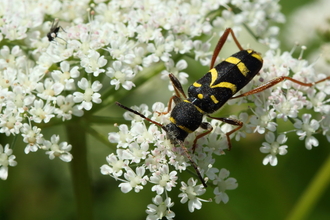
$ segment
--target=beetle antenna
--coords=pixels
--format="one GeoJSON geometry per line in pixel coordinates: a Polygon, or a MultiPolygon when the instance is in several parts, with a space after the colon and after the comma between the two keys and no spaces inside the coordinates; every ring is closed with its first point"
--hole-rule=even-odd
{"type": "Polygon", "coordinates": [[[202,183],[205,188],[207,187],[207,183],[206,185],[205,181],[201,175],[201,174],[196,163],[192,160],[192,158],[188,152],[187,148],[184,146],[182,142],[180,144],[186,156],[195,170],[197,174],[198,177],[202,183]]]}
{"type": "Polygon", "coordinates": [[[116,102],[116,106],[117,105],[122,108],[135,114],[138,115],[144,119],[150,122],[159,126],[166,131],[167,131],[162,124],[159,123],[150,119],[151,118],[148,118],[142,114],[130,108],[125,106],[118,102],[116,102]]]}

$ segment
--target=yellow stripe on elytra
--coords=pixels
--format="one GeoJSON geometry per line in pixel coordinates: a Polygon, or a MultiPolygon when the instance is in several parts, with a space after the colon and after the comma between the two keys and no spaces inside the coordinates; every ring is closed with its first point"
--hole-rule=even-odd
{"type": "Polygon", "coordinates": [[[203,97],[203,94],[199,94],[196,96],[200,99],[203,99],[204,95],[203,97]]]}
{"type": "Polygon", "coordinates": [[[212,101],[216,104],[219,102],[214,95],[211,95],[210,97],[212,101]]]}
{"type": "Polygon", "coordinates": [[[261,55],[256,52],[252,50],[247,50],[248,53],[252,56],[257,59],[261,62],[263,62],[263,60],[261,56],[259,56],[261,55]]]}
{"type": "Polygon", "coordinates": [[[214,68],[213,68],[210,70],[209,71],[211,75],[211,80],[210,87],[212,88],[213,85],[215,81],[218,77],[218,73],[216,69],[214,68]]]}
{"type": "MultiPolygon", "coordinates": [[[[195,104],[194,106],[200,113],[205,114],[205,112],[197,106],[195,104]]],[[[182,101],[185,101],[183,102],[192,103],[186,99],[182,101]]],[[[172,121],[172,123],[173,123],[173,122],[172,121]]]]}
{"type": "Polygon", "coordinates": [[[218,76],[218,74],[215,68],[213,68],[209,71],[211,75],[211,79],[210,88],[215,88],[219,87],[220,88],[222,87],[231,89],[233,94],[237,91],[237,89],[236,85],[228,82],[221,82],[217,84],[214,85],[214,83],[218,76]]]}
{"type": "Polygon", "coordinates": [[[196,82],[194,82],[193,85],[195,87],[201,87],[202,85],[196,82]]]}
{"type": "Polygon", "coordinates": [[[178,125],[176,124],[176,120],[172,117],[170,117],[170,121],[178,127],[183,130],[187,132],[187,133],[191,133],[194,132],[184,126],[180,125],[178,125]]]}
{"type": "Polygon", "coordinates": [[[227,88],[231,89],[231,90],[233,94],[236,93],[237,89],[236,85],[232,83],[228,82],[222,82],[218,84],[211,87],[213,88],[217,87],[222,88],[227,88]]]}
{"type": "Polygon", "coordinates": [[[242,74],[246,77],[248,72],[249,72],[249,70],[241,60],[235,57],[230,57],[228,58],[224,61],[237,65],[238,68],[242,74]]]}

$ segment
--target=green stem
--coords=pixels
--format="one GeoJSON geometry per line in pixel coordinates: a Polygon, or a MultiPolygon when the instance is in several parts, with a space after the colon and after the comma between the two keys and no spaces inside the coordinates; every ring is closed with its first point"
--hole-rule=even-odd
{"type": "Polygon", "coordinates": [[[100,116],[93,116],[95,115],[88,117],[88,122],[91,123],[99,125],[104,124],[108,125],[112,125],[116,123],[119,124],[124,124],[129,122],[122,117],[123,116],[118,117],[114,117],[100,116]]]}
{"type": "Polygon", "coordinates": [[[321,196],[326,189],[330,182],[330,154],[325,162],[318,172],[313,180],[302,195],[288,217],[287,220],[298,220],[305,219],[309,214],[318,201],[321,196]]]}
{"type": "Polygon", "coordinates": [[[114,152],[116,149],[116,147],[114,147],[114,144],[111,144],[106,136],[103,135],[99,132],[90,126],[90,124],[86,124],[84,127],[87,133],[91,135],[96,139],[103,143],[105,145],[111,148],[113,148],[114,152]]]}
{"type": "Polygon", "coordinates": [[[86,135],[85,131],[78,121],[74,123],[67,123],[66,127],[68,138],[69,143],[72,144],[72,148],[71,152],[73,155],[73,159],[70,163],[71,167],[71,173],[74,191],[77,207],[77,215],[79,220],[89,220],[93,219],[92,193],[91,188],[90,179],[88,170],[87,159],[87,154],[86,135]]]}

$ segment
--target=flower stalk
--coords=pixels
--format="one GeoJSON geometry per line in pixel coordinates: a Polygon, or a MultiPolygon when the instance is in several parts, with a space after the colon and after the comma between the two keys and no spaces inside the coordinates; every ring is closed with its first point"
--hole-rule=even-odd
{"type": "Polygon", "coordinates": [[[75,199],[78,219],[87,220],[93,219],[93,201],[91,183],[90,173],[89,168],[87,154],[86,132],[83,126],[80,125],[80,123],[68,123],[66,126],[66,132],[68,136],[68,140],[76,147],[71,150],[72,154],[74,158],[70,164],[72,181],[73,188],[75,199]]]}
{"type": "Polygon", "coordinates": [[[309,216],[313,209],[316,205],[320,198],[327,189],[330,183],[330,155],[329,155],[311,181],[293,207],[286,219],[289,220],[300,220],[305,219],[309,216]]]}

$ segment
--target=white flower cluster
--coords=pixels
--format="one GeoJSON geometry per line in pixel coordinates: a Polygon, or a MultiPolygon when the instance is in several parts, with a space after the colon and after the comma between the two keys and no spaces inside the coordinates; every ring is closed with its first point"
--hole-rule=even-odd
{"type": "MultiPolygon", "coordinates": [[[[279,44],[276,36],[279,30],[277,26],[270,26],[269,22],[283,22],[284,18],[279,9],[278,1],[213,0],[209,1],[198,0],[186,1],[176,0],[166,1],[156,0],[94,1],[93,5],[88,0],[59,1],[55,0],[29,1],[7,0],[0,2],[1,11],[0,36],[0,132],[8,136],[21,136],[26,145],[25,153],[34,152],[40,149],[45,150],[50,159],[57,157],[66,162],[72,161],[71,145],[66,142],[60,142],[60,136],[54,134],[48,139],[44,137],[42,128],[89,114],[113,102],[106,100],[109,91],[122,90],[131,90],[135,85],[133,79],[157,63],[163,63],[165,68],[160,75],[167,79],[169,73],[174,74],[182,84],[186,83],[188,74],[182,71],[189,65],[182,57],[188,55],[204,65],[209,65],[212,52],[210,41],[220,36],[225,28],[230,27],[237,33],[245,26],[272,49],[264,55],[264,67],[260,74],[243,91],[247,91],[279,76],[291,76],[297,80],[308,83],[324,79],[326,75],[315,72],[312,65],[303,60],[292,58],[291,54],[286,52],[281,54],[276,50],[279,44]],[[47,37],[52,21],[44,21],[45,17],[58,18],[62,26],[50,42],[47,37]],[[103,83],[108,85],[101,91],[103,83]]],[[[153,124],[147,126],[140,117],[131,113],[125,113],[125,118],[131,121],[131,126],[119,125],[119,132],[109,133],[109,142],[117,144],[116,152],[111,154],[106,158],[108,164],[102,166],[101,172],[120,181],[121,192],[141,191],[147,183],[153,184],[152,191],[156,194],[147,210],[148,219],[173,219],[175,215],[170,209],[174,204],[169,194],[173,187],[181,187],[181,203],[187,203],[190,211],[201,208],[202,203],[210,200],[199,198],[207,191],[201,184],[197,184],[198,179],[185,178],[184,170],[193,170],[181,147],[171,145],[164,131],[153,124]]],[[[253,103],[253,107],[248,111],[232,117],[244,122],[244,127],[232,135],[238,140],[248,133],[257,132],[266,136],[266,141],[260,149],[266,156],[263,163],[274,165],[278,164],[277,155],[284,155],[287,151],[287,132],[295,131],[300,140],[304,140],[307,150],[319,144],[315,136],[316,132],[325,135],[330,142],[330,111],[329,102],[330,86],[328,80],[311,87],[303,86],[286,80],[261,93],[229,101],[229,104],[253,103]],[[292,123],[292,129],[279,129],[279,120],[292,123]],[[308,110],[304,115],[299,112],[304,109],[308,110]]],[[[214,201],[227,203],[229,199],[226,191],[237,188],[236,180],[229,177],[229,170],[214,167],[215,157],[223,155],[228,146],[225,133],[234,129],[231,125],[223,124],[216,120],[210,120],[214,130],[208,135],[198,140],[196,151],[190,155],[198,166],[202,175],[209,186],[213,187],[214,201]]],[[[0,144],[0,178],[6,179],[8,175],[8,166],[16,166],[15,157],[10,146],[6,143],[5,148],[0,144]]],[[[149,112],[147,106],[142,105],[136,110],[162,124],[169,123],[168,116],[149,112]]],[[[201,129],[187,137],[184,144],[190,153],[195,136],[205,131],[201,129]]],[[[163,112],[167,109],[162,103],[154,103],[153,112],[163,112]]],[[[115,98],[117,93],[113,93],[111,99],[115,98]]]]}
{"type": "MultiPolygon", "coordinates": [[[[108,164],[102,166],[101,169],[102,174],[109,175],[123,183],[118,184],[124,194],[131,191],[139,192],[148,182],[153,184],[151,190],[155,192],[156,196],[153,200],[155,204],[149,205],[147,212],[149,214],[148,219],[157,219],[163,217],[170,217],[175,215],[170,209],[173,204],[168,194],[173,188],[179,185],[182,193],[178,195],[181,199],[182,203],[188,203],[189,211],[193,212],[196,209],[201,209],[202,202],[210,201],[200,198],[206,191],[202,184],[197,184],[197,180],[191,178],[185,183],[182,172],[190,168],[189,160],[184,155],[181,147],[174,147],[166,137],[166,133],[154,124],[146,126],[143,120],[139,117],[128,111],[124,116],[126,120],[131,120],[131,130],[124,124],[119,126],[119,132],[115,132],[109,133],[109,141],[113,143],[117,143],[117,152],[110,154],[107,158],[108,164]],[[165,197],[165,202],[161,199],[165,197]]],[[[203,139],[199,142],[199,146],[191,156],[198,164],[204,176],[207,176],[208,181],[214,188],[214,199],[216,203],[222,202],[227,203],[229,198],[225,191],[237,188],[237,184],[235,178],[229,178],[229,171],[225,169],[220,169],[211,166],[215,161],[213,154],[222,155],[227,146],[219,136],[219,133],[223,134],[217,126],[214,131],[207,137],[213,141],[203,139]]],[[[151,119],[164,123],[168,123],[169,114],[165,115],[160,115],[156,112],[164,112],[166,109],[162,103],[155,103],[153,107],[153,113],[151,119]]],[[[141,105],[139,108],[135,106],[135,110],[143,113],[148,116],[151,115],[146,105],[141,105]]],[[[192,146],[195,136],[190,134],[185,142],[185,146],[192,146]]],[[[211,121],[214,126],[217,121],[211,121]]],[[[204,132],[201,129],[198,133],[204,132]]]]}
{"type": "Polygon", "coordinates": [[[164,62],[169,72],[176,68],[180,81],[185,82],[188,75],[179,71],[186,66],[185,61],[177,62],[172,59],[172,54],[183,54],[196,53],[196,59],[206,64],[209,59],[209,42],[205,43],[194,38],[207,34],[211,40],[213,33],[219,33],[229,25],[238,31],[243,23],[251,27],[263,40],[271,42],[275,35],[268,35],[268,21],[284,21],[276,2],[256,1],[252,2],[240,1],[207,1],[195,0],[190,2],[180,1],[163,1],[159,0],[141,1],[129,0],[108,2],[99,0],[92,4],[86,0],[61,1],[53,0],[32,1],[6,0],[1,2],[0,45],[0,132],[10,136],[20,135],[27,144],[25,153],[34,152],[40,149],[46,150],[51,159],[58,155],[64,162],[72,159],[70,152],[71,146],[65,142],[59,143],[59,136],[54,135],[49,142],[42,134],[42,125],[49,127],[57,120],[68,121],[74,116],[82,117],[85,111],[91,111],[94,103],[101,103],[101,82],[109,81],[109,85],[113,85],[116,90],[123,88],[129,91],[134,85],[133,78],[155,62],[164,62]],[[58,29],[51,27],[52,21],[44,21],[46,17],[58,18],[59,24],[58,29]],[[88,17],[88,23],[83,23],[88,17]],[[52,37],[47,39],[47,34],[52,37]]]}
{"type": "Polygon", "coordinates": [[[288,146],[284,144],[288,141],[287,133],[291,132],[295,132],[300,140],[305,140],[305,147],[309,150],[319,145],[318,141],[315,137],[316,134],[321,134],[327,137],[330,142],[330,129],[329,125],[330,115],[330,105],[329,101],[330,89],[330,81],[329,75],[315,72],[312,64],[310,64],[305,60],[293,58],[290,53],[286,52],[280,54],[279,52],[269,51],[264,55],[264,65],[259,77],[255,77],[253,81],[256,87],[277,77],[284,76],[289,76],[298,81],[305,83],[313,83],[327,78],[329,79],[311,86],[306,86],[287,80],[284,81],[262,92],[254,95],[248,96],[241,100],[237,99],[230,103],[239,102],[243,102],[254,103],[255,107],[251,108],[252,113],[250,118],[246,122],[246,127],[250,127],[245,133],[255,132],[262,134],[266,133],[265,137],[267,142],[263,143],[260,151],[267,154],[263,161],[263,164],[277,165],[278,161],[276,155],[286,155],[288,146]],[[306,109],[309,113],[303,113],[306,109]],[[287,122],[287,125],[282,124],[287,122]]]}

